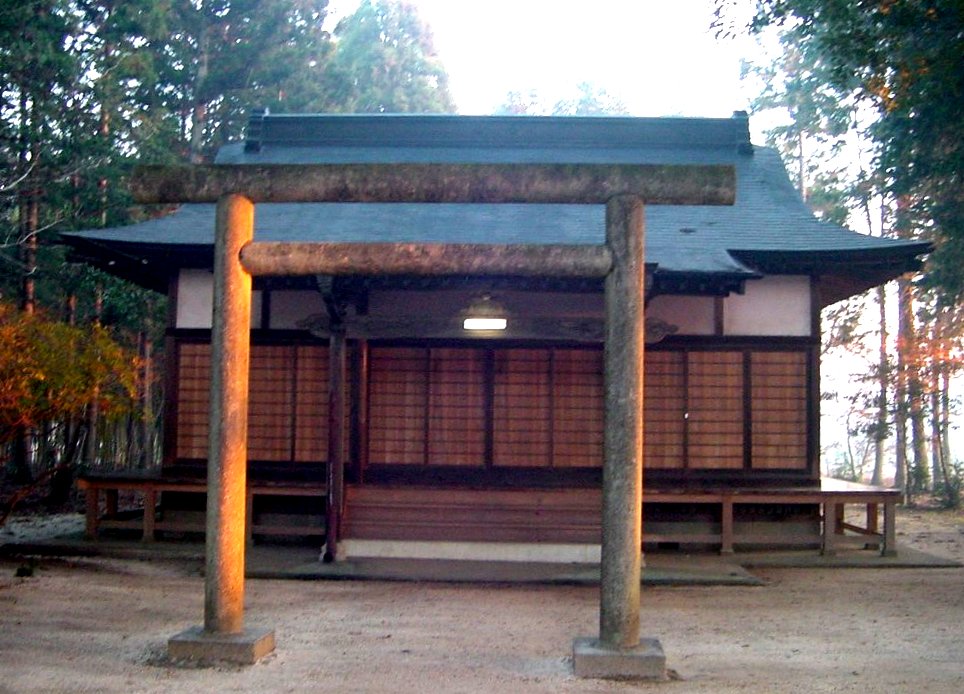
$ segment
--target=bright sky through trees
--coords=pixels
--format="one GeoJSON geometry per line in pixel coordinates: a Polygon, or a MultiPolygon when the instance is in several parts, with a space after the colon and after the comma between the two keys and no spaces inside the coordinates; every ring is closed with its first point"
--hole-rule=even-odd
{"type": "MultiPolygon", "coordinates": [[[[434,34],[434,43],[449,74],[451,89],[461,114],[491,114],[504,102],[507,92],[537,90],[549,103],[572,94],[579,83],[589,82],[622,101],[632,115],[649,116],[671,115],[725,117],[735,110],[746,109],[749,97],[740,86],[740,59],[754,50],[752,38],[718,41],[709,28],[712,18],[713,0],[675,0],[666,3],[653,0],[594,0],[588,3],[571,0],[410,0],[434,34]]],[[[329,7],[333,20],[352,13],[359,0],[331,0],[329,7]]]]}

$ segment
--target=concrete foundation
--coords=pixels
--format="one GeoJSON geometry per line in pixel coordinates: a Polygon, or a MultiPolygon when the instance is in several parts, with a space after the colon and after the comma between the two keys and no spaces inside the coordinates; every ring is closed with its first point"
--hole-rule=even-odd
{"type": "Polygon", "coordinates": [[[497,542],[415,541],[354,539],[344,539],[339,542],[337,555],[339,560],[366,559],[407,559],[478,561],[497,561],[535,563],[557,563],[599,564],[601,555],[600,544],[497,542]]]}
{"type": "Polygon", "coordinates": [[[225,661],[245,665],[253,664],[275,649],[274,631],[269,629],[246,629],[239,633],[232,634],[208,632],[198,625],[173,636],[168,643],[168,654],[171,659],[186,659],[200,661],[225,661]]]}
{"type": "Polygon", "coordinates": [[[573,663],[574,673],[577,677],[622,680],[666,680],[665,656],[660,642],[654,638],[642,638],[637,646],[625,648],[615,648],[601,643],[598,638],[580,637],[573,641],[573,663]]]}

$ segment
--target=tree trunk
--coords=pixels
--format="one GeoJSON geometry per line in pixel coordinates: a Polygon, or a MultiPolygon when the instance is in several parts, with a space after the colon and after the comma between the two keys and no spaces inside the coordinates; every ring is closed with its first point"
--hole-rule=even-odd
{"type": "Polygon", "coordinates": [[[930,432],[929,440],[930,446],[932,483],[934,491],[939,492],[942,488],[947,479],[943,474],[944,464],[942,453],[942,439],[940,421],[939,393],[936,388],[929,394],[930,406],[929,416],[930,432]]]}
{"type": "Polygon", "coordinates": [[[141,416],[140,420],[141,428],[141,449],[139,463],[142,468],[150,468],[153,464],[153,429],[154,419],[152,403],[153,395],[153,346],[150,334],[150,322],[140,335],[141,377],[141,416]]]}
{"type": "Polygon", "coordinates": [[[951,307],[937,305],[932,332],[932,379],[931,410],[932,462],[935,491],[939,493],[943,505],[957,509],[960,505],[960,481],[952,468],[949,437],[950,419],[950,386],[951,372],[954,367],[952,354],[954,347],[955,335],[955,322],[951,307]]]}
{"type": "Polygon", "coordinates": [[[942,459],[948,466],[951,461],[950,439],[949,436],[950,427],[951,405],[950,387],[951,379],[951,369],[950,365],[944,365],[941,371],[941,381],[939,385],[941,418],[940,417],[941,440],[942,444],[941,453],[942,459]]]}
{"type": "MultiPolygon", "coordinates": [[[[83,459],[84,469],[91,470],[97,467],[99,406],[96,394],[94,398],[88,405],[86,416],[86,438],[84,442],[83,459]]],[[[94,307],[94,320],[97,325],[101,322],[103,309],[103,294],[102,289],[99,284],[95,286],[94,307]]]]}
{"type": "MultiPolygon", "coordinates": [[[[35,278],[37,262],[37,232],[39,228],[39,208],[37,198],[36,179],[39,151],[34,141],[36,105],[31,105],[27,90],[20,84],[19,121],[18,174],[20,178],[18,192],[20,257],[22,266],[20,303],[22,311],[27,315],[35,314],[35,278]]],[[[33,479],[32,464],[33,438],[28,427],[19,427],[11,447],[11,477],[18,484],[28,483],[33,479]]]]}
{"type": "Polygon", "coordinates": [[[909,468],[907,455],[908,393],[907,373],[908,369],[908,347],[910,339],[907,333],[908,329],[905,319],[905,306],[909,289],[909,280],[902,278],[898,280],[898,291],[899,313],[897,351],[897,386],[895,396],[895,487],[901,490],[905,495],[907,503],[911,503],[914,491],[909,481],[909,468]]]}
{"type": "Polygon", "coordinates": [[[912,463],[908,471],[908,489],[914,492],[924,492],[930,488],[930,478],[928,462],[923,390],[919,370],[919,360],[915,358],[916,354],[917,338],[914,314],[912,287],[910,280],[905,279],[901,281],[900,303],[900,342],[905,355],[905,370],[908,411],[911,428],[912,463]]]}
{"type": "Polygon", "coordinates": [[[888,402],[889,366],[887,350],[886,291],[884,286],[878,286],[877,291],[877,297],[879,308],[879,356],[877,380],[878,384],[877,409],[874,437],[875,448],[874,453],[874,465],[871,483],[875,485],[883,485],[883,472],[888,434],[888,402]]]}
{"type": "Polygon", "coordinates": [[[935,312],[930,329],[930,352],[928,362],[929,372],[928,376],[929,388],[929,408],[931,471],[932,489],[938,493],[947,479],[944,475],[942,456],[942,439],[940,423],[940,376],[942,365],[943,311],[939,306],[935,306],[935,312]]]}
{"type": "MultiPolygon", "coordinates": [[[[24,313],[32,316],[36,310],[36,284],[38,241],[37,236],[39,225],[39,204],[36,190],[27,190],[25,194],[25,199],[22,205],[24,216],[21,227],[21,260],[23,265],[21,307],[24,313]]],[[[32,188],[33,180],[27,185],[32,188]]]]}
{"type": "Polygon", "coordinates": [[[198,69],[195,78],[191,120],[190,147],[190,161],[195,164],[203,163],[203,134],[206,123],[207,113],[207,103],[203,97],[205,86],[209,73],[209,63],[210,27],[206,26],[201,31],[199,36],[198,57],[198,69]]]}

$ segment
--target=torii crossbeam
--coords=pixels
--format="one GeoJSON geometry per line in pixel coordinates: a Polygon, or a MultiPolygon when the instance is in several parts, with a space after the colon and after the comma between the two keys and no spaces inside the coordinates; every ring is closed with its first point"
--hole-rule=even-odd
{"type": "Polygon", "coordinates": [[[643,204],[731,205],[735,195],[735,173],[731,166],[573,165],[352,164],[322,165],[146,167],[137,172],[131,186],[140,203],[217,203],[211,408],[209,454],[204,625],[170,639],[171,655],[253,662],[274,648],[273,632],[243,629],[247,401],[252,275],[433,275],[579,277],[605,278],[605,396],[600,623],[598,638],[577,638],[574,643],[574,670],[579,676],[659,679],[665,677],[665,658],[656,638],[640,639],[640,607],[643,440],[644,308],[645,276],[643,204]],[[253,241],[256,202],[578,203],[606,205],[606,243],[594,246],[411,244],[270,244],[253,241]]]}

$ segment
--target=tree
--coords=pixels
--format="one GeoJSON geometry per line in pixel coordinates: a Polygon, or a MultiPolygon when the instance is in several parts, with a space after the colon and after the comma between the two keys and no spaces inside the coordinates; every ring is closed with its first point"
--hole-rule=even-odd
{"type": "Polygon", "coordinates": [[[110,337],[105,329],[96,325],[80,328],[19,311],[7,304],[0,304],[0,444],[10,442],[24,429],[55,425],[63,427],[70,420],[82,416],[91,401],[97,399],[102,416],[115,417],[130,411],[136,383],[136,358],[110,337]]]}
{"type": "Polygon", "coordinates": [[[363,0],[355,13],[339,22],[334,32],[337,42],[337,48],[330,67],[343,83],[341,109],[348,112],[395,113],[438,112],[451,114],[456,109],[448,88],[448,76],[435,49],[430,28],[419,17],[413,5],[395,0],[363,0]]]}
{"type": "Polygon", "coordinates": [[[26,485],[16,492],[0,512],[0,526],[16,503],[41,482],[51,481],[49,501],[59,504],[67,500],[85,433],[84,428],[76,425],[95,402],[101,420],[110,421],[128,414],[132,409],[138,365],[130,353],[110,338],[106,330],[97,325],[79,328],[20,311],[0,302],[0,445],[24,440],[24,431],[35,431],[32,441],[38,452],[29,468],[13,478],[26,485]]]}
{"type": "MultiPolygon", "coordinates": [[[[252,108],[268,107],[276,111],[351,111],[369,91],[369,81],[359,72],[353,85],[345,68],[358,58],[380,68],[397,101],[413,111],[452,110],[445,74],[431,45],[431,36],[409,6],[396,3],[364,3],[359,16],[378,11],[381,30],[361,33],[346,19],[340,68],[331,65],[339,47],[323,27],[328,0],[0,0],[0,268],[0,296],[42,316],[62,316],[71,326],[97,324],[96,331],[132,352],[141,350],[140,405],[113,420],[103,383],[83,394],[88,404],[53,418],[36,414],[16,418],[14,444],[0,439],[0,454],[14,458],[25,477],[45,459],[63,458],[85,431],[89,462],[123,465],[149,461],[161,394],[152,385],[153,344],[159,344],[165,325],[164,298],[89,268],[69,266],[65,250],[55,242],[58,231],[122,225],[155,213],[133,205],[122,182],[134,164],[207,160],[220,144],[238,139],[252,108]]],[[[38,358],[60,359],[58,354],[28,340],[20,345],[38,358]]],[[[75,361],[60,360],[87,378],[94,376],[75,361]]],[[[48,333],[32,329],[22,335],[43,341],[48,333]]]]}
{"type": "Polygon", "coordinates": [[[7,305],[0,304],[0,426],[0,442],[7,442],[17,429],[25,426],[34,427],[80,415],[97,391],[103,413],[114,415],[125,412],[129,409],[134,392],[136,359],[110,337],[105,329],[97,325],[80,328],[20,312],[7,305]]]}
{"type": "Polygon", "coordinates": [[[66,1],[46,0],[32,3],[5,3],[0,18],[0,112],[4,117],[3,160],[11,185],[5,211],[9,226],[4,245],[19,249],[19,258],[7,258],[20,267],[20,302],[24,312],[33,313],[36,302],[37,254],[45,221],[42,217],[41,200],[50,181],[62,173],[59,166],[71,124],[68,114],[70,102],[68,93],[76,71],[73,57],[65,46],[73,28],[66,1]]]}
{"type": "MultiPolygon", "coordinates": [[[[953,303],[964,294],[964,126],[964,72],[961,68],[962,32],[964,28],[964,4],[957,0],[893,0],[885,2],[841,2],[837,0],[760,0],[748,28],[757,32],[775,25],[795,35],[797,41],[822,55],[827,63],[829,84],[841,90],[853,90],[858,99],[872,106],[878,116],[871,132],[880,149],[879,168],[893,197],[907,200],[907,213],[914,215],[913,231],[932,233],[937,243],[928,274],[928,281],[943,290],[943,300],[953,303]]],[[[733,31],[733,0],[717,0],[717,28],[722,35],[733,31]]]]}
{"type": "Polygon", "coordinates": [[[742,78],[755,77],[760,83],[760,91],[750,104],[753,112],[778,110],[786,114],[781,124],[773,126],[767,133],[767,144],[778,149],[794,176],[797,188],[806,203],[821,202],[834,208],[833,221],[845,223],[848,212],[842,193],[846,184],[839,180],[843,174],[840,164],[835,162],[836,156],[845,145],[844,138],[855,122],[856,116],[850,89],[839,89],[828,83],[828,65],[811,45],[797,41],[795,34],[780,34],[779,55],[758,65],[745,62],[742,67],[742,78]]]}
{"type": "Polygon", "coordinates": [[[166,0],[167,10],[164,23],[140,23],[153,68],[151,78],[137,85],[145,100],[154,98],[152,117],[166,119],[169,133],[174,125],[183,154],[192,161],[202,161],[225,142],[239,137],[249,110],[255,106],[275,106],[283,104],[297,85],[304,88],[310,76],[317,80],[311,89],[320,106],[328,105],[324,94],[326,59],[330,52],[329,36],[322,28],[328,0],[166,0]]]}
{"type": "Polygon", "coordinates": [[[576,93],[574,97],[564,98],[556,102],[552,110],[552,115],[567,116],[591,116],[628,115],[628,109],[622,101],[604,89],[588,82],[581,82],[576,87],[576,93]]]}
{"type": "Polygon", "coordinates": [[[527,92],[512,91],[507,94],[504,102],[496,111],[496,115],[542,115],[565,116],[609,116],[628,115],[628,110],[624,103],[603,88],[588,82],[582,82],[575,86],[574,91],[571,95],[566,95],[550,104],[543,95],[534,89],[527,92]]]}

